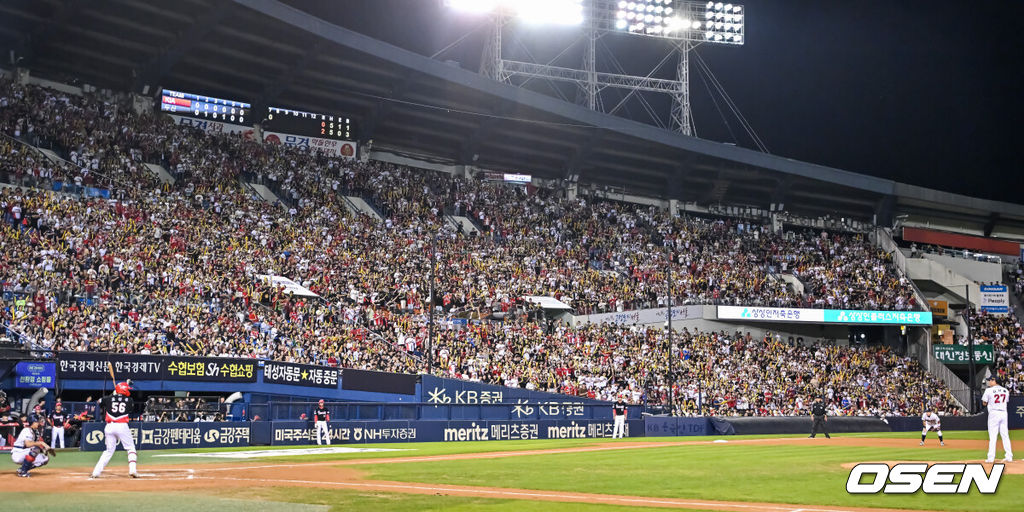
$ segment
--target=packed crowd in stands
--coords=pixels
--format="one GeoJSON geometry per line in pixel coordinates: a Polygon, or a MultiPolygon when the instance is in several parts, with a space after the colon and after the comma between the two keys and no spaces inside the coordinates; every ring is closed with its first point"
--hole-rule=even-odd
{"type": "MultiPolygon", "coordinates": [[[[717,218],[671,217],[656,208],[581,198],[569,200],[558,190],[510,187],[378,162],[358,163],[282,146],[260,144],[239,135],[210,135],[151,113],[138,115],[127,101],[79,97],[0,80],[0,179],[17,187],[0,189],[0,279],[5,297],[0,319],[40,347],[53,349],[253,357],[390,371],[423,372],[428,345],[444,375],[609,398],[626,389],[638,400],[659,400],[671,384],[688,397],[692,374],[669,383],[667,342],[659,331],[607,326],[570,328],[542,321],[523,295],[554,296],[581,313],[620,311],[665,305],[666,259],[671,260],[674,303],[919,310],[910,287],[885,254],[862,236],[800,229],[777,233],[764,225],[717,218]],[[427,344],[426,315],[432,252],[436,259],[436,308],[451,328],[439,329],[433,344],[427,344]],[[107,188],[112,200],[51,192],[53,182],[107,188]],[[342,193],[363,195],[383,212],[383,221],[349,211],[342,193]],[[259,275],[284,275],[310,290],[315,296],[291,295],[260,280],[259,275]],[[471,217],[482,233],[466,237],[445,223],[446,212],[471,217]],[[285,207],[257,199],[242,181],[265,183],[279,195],[285,207]],[[162,163],[176,181],[164,183],[142,163],[162,163]],[[52,160],[19,141],[50,148],[66,160],[52,160]],[[791,273],[803,286],[803,294],[780,278],[791,273]],[[455,328],[453,318],[467,319],[468,328],[455,328]]],[[[918,411],[922,405],[908,383],[923,378],[914,365],[889,353],[827,347],[795,350],[791,361],[781,345],[761,346],[729,336],[684,333],[689,360],[709,360],[704,385],[727,410],[777,414],[794,410],[797,396],[820,385],[838,405],[847,399],[860,411],[918,411]],[[731,364],[734,372],[763,372],[748,379],[719,378],[731,364]]],[[[944,411],[952,409],[939,384],[929,387],[944,411]]]]}
{"type": "MultiPolygon", "coordinates": [[[[1024,381],[1021,376],[1024,372],[1024,330],[1018,317],[1011,306],[1011,312],[1005,315],[989,314],[982,312],[972,312],[969,318],[971,336],[976,344],[992,344],[995,358],[995,373],[1001,380],[1001,384],[1013,393],[1024,393],[1024,381]]],[[[965,338],[959,343],[967,343],[965,338]]]]}

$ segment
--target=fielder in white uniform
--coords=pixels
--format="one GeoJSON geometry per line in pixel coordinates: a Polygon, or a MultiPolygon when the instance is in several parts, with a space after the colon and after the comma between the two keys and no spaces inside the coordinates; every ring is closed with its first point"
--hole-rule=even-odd
{"type": "Polygon", "coordinates": [[[118,383],[115,387],[115,393],[100,400],[99,404],[105,418],[104,439],[106,448],[95,466],[90,478],[98,478],[112,457],[119,441],[128,454],[129,467],[129,477],[138,478],[136,465],[137,455],[134,442],[129,427],[129,418],[134,406],[133,400],[130,396],[131,387],[126,383],[118,383]]]}
{"type": "Polygon", "coordinates": [[[37,440],[36,431],[41,427],[42,423],[37,419],[22,429],[15,441],[12,448],[11,458],[13,462],[20,465],[17,473],[19,477],[30,477],[29,470],[40,467],[48,463],[48,454],[45,452],[51,448],[42,440],[37,440]]]}
{"type": "Polygon", "coordinates": [[[938,415],[929,409],[925,411],[921,418],[923,425],[923,429],[921,435],[921,440],[920,445],[923,446],[925,442],[927,434],[930,430],[935,430],[940,441],[940,446],[944,446],[943,435],[941,429],[941,421],[938,415]]]}
{"type": "Polygon", "coordinates": [[[1001,438],[1005,454],[1004,462],[1012,462],[1013,458],[1011,445],[1008,433],[1008,426],[1007,405],[1010,395],[1007,389],[999,385],[998,380],[994,376],[987,381],[989,386],[984,393],[982,399],[983,404],[988,408],[989,447],[986,462],[994,462],[996,451],[996,437],[998,434],[1001,438]]]}

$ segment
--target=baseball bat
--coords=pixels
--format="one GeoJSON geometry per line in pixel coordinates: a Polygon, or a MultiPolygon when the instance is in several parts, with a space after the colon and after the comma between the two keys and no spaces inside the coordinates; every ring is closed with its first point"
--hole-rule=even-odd
{"type": "Polygon", "coordinates": [[[116,378],[115,376],[113,367],[111,362],[109,360],[108,363],[108,369],[114,386],[116,389],[116,378]]]}

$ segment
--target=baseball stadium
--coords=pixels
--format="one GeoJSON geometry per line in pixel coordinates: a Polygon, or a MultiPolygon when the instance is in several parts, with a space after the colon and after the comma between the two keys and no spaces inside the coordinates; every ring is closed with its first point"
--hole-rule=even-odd
{"type": "Polygon", "coordinates": [[[966,12],[960,3],[769,1],[740,4],[686,0],[2,0],[0,10],[0,454],[0,500],[9,508],[84,512],[120,510],[682,510],[753,512],[952,511],[1024,511],[1024,217],[1016,123],[1023,113],[1019,2],[966,12]]]}

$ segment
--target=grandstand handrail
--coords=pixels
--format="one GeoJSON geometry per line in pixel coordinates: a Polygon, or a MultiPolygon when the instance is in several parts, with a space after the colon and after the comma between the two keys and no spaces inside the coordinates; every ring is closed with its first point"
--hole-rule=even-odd
{"type": "MultiPolygon", "coordinates": [[[[3,137],[17,142],[33,151],[38,155],[53,163],[60,163],[77,168],[77,165],[65,159],[53,151],[52,147],[46,149],[50,149],[53,154],[52,156],[43,151],[40,147],[2,132],[0,133],[3,137]]],[[[111,183],[115,183],[120,186],[129,187],[129,185],[98,171],[91,173],[106,179],[111,183]]],[[[50,182],[55,182],[51,177],[50,182]]],[[[77,195],[81,195],[80,190],[77,195]]]]}
{"type": "Polygon", "coordinates": [[[893,263],[897,269],[910,285],[913,291],[915,300],[922,311],[930,311],[928,303],[923,294],[914,281],[908,275],[906,265],[906,257],[899,248],[888,229],[878,226],[875,230],[875,242],[877,246],[893,256],[893,263]]]}
{"type": "Polygon", "coordinates": [[[927,367],[929,372],[944,382],[947,386],[951,395],[963,409],[970,410],[965,404],[970,404],[970,389],[969,385],[965,383],[951,370],[943,363],[935,358],[930,352],[924,355],[928,362],[927,367]]]}

